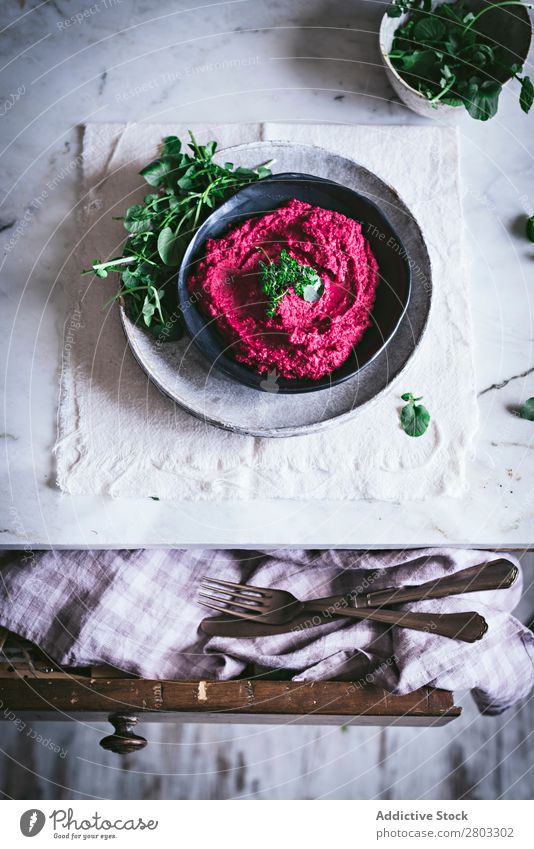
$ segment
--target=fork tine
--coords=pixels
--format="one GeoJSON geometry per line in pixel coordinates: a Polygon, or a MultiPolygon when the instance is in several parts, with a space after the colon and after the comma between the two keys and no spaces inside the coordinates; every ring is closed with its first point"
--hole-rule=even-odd
{"type": "Polygon", "coordinates": [[[228,616],[246,619],[248,620],[256,617],[249,614],[241,613],[237,611],[230,611],[226,608],[220,606],[207,603],[208,602],[199,601],[198,603],[202,606],[215,610],[221,613],[227,614],[228,616]]]}
{"type": "MultiPolygon", "coordinates": [[[[236,591],[221,588],[216,586],[212,586],[204,582],[201,585],[201,589],[210,591],[219,595],[224,595],[233,598],[243,599],[245,601],[254,602],[257,604],[263,604],[263,599],[259,596],[255,596],[236,591]]],[[[200,589],[198,592],[201,593],[200,589]]]]}
{"type": "Polygon", "coordinates": [[[205,576],[202,578],[202,582],[209,582],[220,585],[236,589],[244,590],[258,593],[261,595],[269,591],[264,588],[261,588],[253,586],[238,584],[240,583],[231,582],[219,579],[211,578],[209,576],[205,576]]]}
{"type": "Polygon", "coordinates": [[[210,600],[246,610],[249,610],[257,614],[262,612],[263,608],[262,604],[257,605],[244,603],[239,601],[235,601],[231,599],[225,599],[205,593],[199,591],[198,595],[202,597],[210,600]]]}

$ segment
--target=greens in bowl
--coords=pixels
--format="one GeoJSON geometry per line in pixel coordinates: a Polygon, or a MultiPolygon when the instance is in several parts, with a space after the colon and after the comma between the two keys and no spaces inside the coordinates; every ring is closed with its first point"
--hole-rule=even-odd
{"type": "Polygon", "coordinates": [[[396,31],[387,57],[393,68],[405,83],[428,100],[431,105],[463,106],[472,118],[485,121],[497,114],[500,95],[505,81],[514,80],[519,86],[519,101],[522,111],[528,114],[534,99],[534,86],[530,78],[523,73],[523,61],[526,57],[531,37],[531,25],[526,10],[533,7],[518,0],[505,0],[495,3],[474,3],[463,0],[435,3],[430,0],[395,0],[386,12],[389,17],[403,17],[396,31]]]}

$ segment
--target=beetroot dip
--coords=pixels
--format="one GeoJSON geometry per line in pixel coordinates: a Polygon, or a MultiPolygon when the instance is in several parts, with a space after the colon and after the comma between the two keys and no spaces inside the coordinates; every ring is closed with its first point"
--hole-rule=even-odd
{"type": "Polygon", "coordinates": [[[288,379],[303,378],[317,380],[341,366],[368,327],[378,281],[378,265],[359,223],[339,213],[327,210],[296,200],[292,200],[283,206],[258,218],[250,219],[220,239],[207,240],[205,255],[188,281],[188,289],[206,316],[214,320],[220,335],[228,346],[227,353],[261,374],[276,370],[278,375],[288,379]],[[267,300],[261,286],[260,260],[277,261],[283,248],[294,258],[318,271],[324,286],[324,292],[320,299],[312,303],[304,301],[292,290],[281,299],[276,316],[267,317],[267,300]]]}

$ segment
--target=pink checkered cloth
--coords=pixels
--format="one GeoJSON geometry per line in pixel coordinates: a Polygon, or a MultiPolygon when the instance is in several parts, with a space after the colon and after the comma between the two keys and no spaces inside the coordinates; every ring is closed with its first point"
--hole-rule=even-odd
{"type": "Polygon", "coordinates": [[[458,691],[470,689],[481,711],[496,714],[527,696],[534,685],[534,634],[510,614],[520,599],[522,580],[507,590],[478,593],[406,605],[412,610],[446,612],[477,609],[487,620],[490,628],[481,643],[468,644],[423,632],[399,628],[389,630],[379,623],[334,620],[316,628],[267,637],[244,639],[207,637],[198,629],[205,612],[195,601],[199,580],[205,575],[246,583],[288,589],[301,599],[366,590],[427,581],[497,557],[480,551],[448,549],[361,553],[349,551],[255,551],[199,550],[74,551],[22,553],[4,552],[0,555],[1,587],[0,624],[38,645],[60,664],[81,666],[105,663],[146,678],[185,680],[213,679],[226,680],[239,676],[251,662],[267,668],[289,670],[294,680],[307,681],[325,679],[368,681],[399,695],[427,685],[458,691]]]}

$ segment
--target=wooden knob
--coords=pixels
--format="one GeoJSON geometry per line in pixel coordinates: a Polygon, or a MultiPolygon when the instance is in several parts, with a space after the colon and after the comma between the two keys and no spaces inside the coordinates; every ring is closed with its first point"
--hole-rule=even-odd
{"type": "Polygon", "coordinates": [[[139,735],[135,734],[134,730],[139,721],[138,717],[132,714],[120,713],[114,713],[109,716],[108,719],[115,729],[115,733],[104,738],[100,742],[100,746],[105,749],[122,755],[138,751],[144,748],[147,744],[147,740],[139,735]]]}

